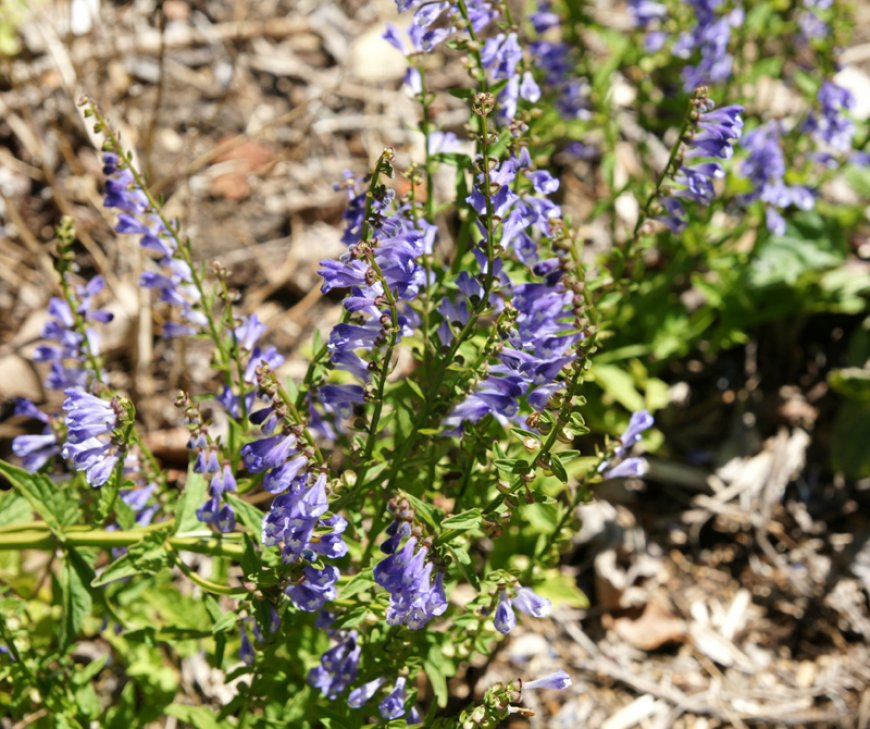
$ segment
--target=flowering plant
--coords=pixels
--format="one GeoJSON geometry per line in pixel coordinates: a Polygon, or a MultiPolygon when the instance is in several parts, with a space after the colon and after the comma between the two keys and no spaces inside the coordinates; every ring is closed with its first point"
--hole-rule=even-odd
{"type": "MultiPolygon", "coordinates": [[[[34,355],[61,407],[16,403],[18,415],[40,423],[41,433],[17,435],[11,446],[17,462],[0,463],[12,490],[2,495],[0,550],[51,550],[52,602],[40,616],[27,611],[19,589],[4,592],[0,694],[16,719],[43,707],[64,726],[143,724],[164,715],[196,727],[404,725],[493,727],[521,708],[523,691],[569,688],[570,668],[490,686],[466,708],[452,705],[448,681],[522,622],[545,619],[560,602],[584,606],[585,596],[558,567],[582,505],[603,481],[644,477],[643,441],[655,432],[651,411],[667,403],[652,369],[709,336],[721,347],[735,341],[746,319],[731,320],[747,268],[735,241],[751,229],[760,255],[804,224],[801,215],[824,203],[824,190],[811,180],[847,163],[859,168],[852,95],[832,79],[819,78],[802,120],[766,118],[758,101],[742,94],[744,34],[756,21],[730,2],[630,2],[636,42],[618,42],[576,3],[541,3],[527,18],[489,0],[397,1],[398,11],[413,15],[407,35],[390,26],[384,38],[407,57],[406,86],[420,104],[421,157],[402,167],[388,147],[365,175],[345,178],[344,253],[319,265],[323,294],[341,297],[341,316],[315,343],[303,377],[287,377],[264,324],[235,297],[225,268],[200,266],[181,222],[169,218],[104,113],[87,97],[80,104],[103,143],[104,205],[117,213],[116,233],[136,236],[154,262],[139,282],[164,309],[160,337],[210,341],[215,389],[177,394],[177,419],[189,429],[187,473],[174,473],[151,452],[137,404],[100,353],[100,329],[109,321],[102,278],[81,276],[72,221],[58,226],[56,264],[60,288],[34,355]],[[652,79],[638,81],[638,122],[671,144],[661,164],[620,183],[613,172],[621,133],[609,90],[625,72],[644,66],[652,79]],[[198,651],[235,686],[223,705],[179,703],[166,666],[198,651]],[[609,190],[587,220],[570,220],[554,159],[597,165],[609,190]],[[677,310],[670,331],[654,318],[677,297],[675,272],[711,274],[705,304],[694,313],[677,310]],[[438,125],[436,98],[448,91],[468,108],[464,138],[438,125]],[[436,89],[428,81],[435,56],[466,63],[467,84],[436,89]],[[612,47],[608,68],[589,69],[583,39],[597,31],[612,47]],[[611,236],[602,246],[582,238],[577,229],[607,214],[611,236]],[[85,664],[76,643],[98,636],[111,651],[85,664]],[[627,198],[635,204],[626,226],[617,209],[627,198]]],[[[808,2],[782,32],[801,32],[806,51],[828,59],[829,4],[808,2]]]]}

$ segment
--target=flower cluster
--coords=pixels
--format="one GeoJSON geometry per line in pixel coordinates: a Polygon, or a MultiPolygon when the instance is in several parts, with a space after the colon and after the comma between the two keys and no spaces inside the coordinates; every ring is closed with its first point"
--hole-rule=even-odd
{"type": "MultiPolygon", "coordinates": [[[[252,386],[257,382],[256,374],[259,367],[264,364],[273,370],[284,363],[284,358],[274,346],[262,347],[257,343],[266,331],[267,327],[254,314],[242,320],[233,331],[233,337],[238,349],[238,357],[243,368],[242,382],[252,386]]],[[[242,396],[234,393],[230,385],[225,385],[217,398],[227,412],[237,419],[242,417],[242,396]]],[[[256,395],[253,386],[244,396],[245,411],[250,412],[254,406],[256,395]]]]}
{"type": "Polygon", "coordinates": [[[640,442],[643,433],[655,424],[651,414],[646,409],[633,413],[626,429],[619,439],[619,445],[614,449],[611,457],[602,461],[598,468],[599,473],[602,473],[604,480],[619,478],[639,477],[645,474],[648,466],[646,460],[641,457],[627,457],[634,445],[640,442]]]}
{"type": "Polygon", "coordinates": [[[251,421],[260,427],[263,436],[241,447],[241,456],[249,474],[263,474],[263,488],[275,496],[263,521],[262,538],[264,546],[280,546],[283,561],[305,563],[298,581],[288,587],[286,593],[299,609],[314,613],[335,598],[335,585],[340,574],[334,566],[322,563],[321,559],[339,559],[348,551],[342,536],[347,524],[344,518],[336,514],[326,517],[329,507],[326,491],[327,476],[323,470],[311,467],[315,455],[301,443],[305,437],[301,426],[292,423],[267,365],[260,364],[256,372],[261,395],[272,402],[251,415],[251,421]]]}
{"type": "MultiPolygon", "coordinates": [[[[695,131],[688,136],[687,144],[688,150],[683,157],[694,160],[714,157],[725,160],[733,157],[733,141],[740,138],[743,126],[743,107],[738,105],[715,108],[713,102],[696,93],[697,117],[695,131]]],[[[724,178],[725,172],[718,162],[695,162],[681,165],[672,179],[680,188],[660,200],[665,212],[660,218],[675,234],[683,231],[687,222],[687,215],[681,200],[689,200],[707,207],[715,196],[714,180],[724,178]]]]}
{"type": "Polygon", "coordinates": [[[365,204],[367,192],[358,192],[351,201],[344,238],[349,250],[338,260],[321,261],[319,272],[323,279],[322,290],[324,294],[335,289],[351,289],[343,304],[350,320],[337,324],[331,331],[328,342],[331,365],[354,375],[363,385],[325,385],[319,389],[318,396],[327,411],[346,416],[355,405],[364,403],[364,385],[369,383],[371,368],[377,360],[381,349],[391,340],[393,346],[412,331],[417,318],[407,303],[414,300],[428,283],[426,271],[420,261],[421,257],[432,253],[437,228],[425,221],[415,220],[409,205],[398,205],[391,211],[396,195],[379,187],[377,196],[368,210],[365,204]]]}
{"type": "Polygon", "coordinates": [[[701,85],[721,83],[727,80],[731,76],[733,59],[728,50],[732,27],[739,26],[743,21],[743,11],[738,8],[720,17],[716,13],[716,9],[722,4],[722,0],[688,0],[695,14],[695,28],[681,34],[674,45],[673,51],[678,57],[689,58],[697,52],[699,59],[697,64],[685,67],[683,71],[684,90],[690,91],[701,85]]]}
{"type": "Polygon", "coordinates": [[[407,522],[397,519],[387,528],[391,537],[381,547],[389,555],[374,568],[375,582],[389,591],[391,597],[386,618],[388,625],[405,625],[413,630],[420,629],[433,618],[442,614],[448,609],[443,584],[443,574],[438,572],[432,578],[433,564],[427,558],[430,549],[424,544],[418,545],[418,539],[411,535],[400,549],[399,544],[403,535],[410,533],[407,522]]]}
{"type": "Polygon", "coordinates": [[[805,42],[809,42],[827,37],[830,31],[828,24],[822,16],[827,11],[833,6],[833,0],[803,0],[803,8],[798,17],[798,24],[801,36],[805,42]]]}
{"type": "Polygon", "coordinates": [[[856,102],[854,96],[849,90],[829,81],[824,81],[818,93],[819,111],[809,115],[804,127],[824,149],[831,152],[821,154],[819,158],[829,163],[836,163],[834,155],[843,156],[852,150],[852,141],[855,131],[854,123],[844,113],[853,108],[856,102]]]}
{"type": "MultiPolygon", "coordinates": [[[[429,52],[455,34],[464,23],[462,11],[455,2],[429,2],[425,0],[396,0],[397,11],[401,13],[414,8],[412,24],[409,33],[414,53],[429,52]]],[[[464,6],[471,29],[476,33],[482,31],[497,15],[491,3],[486,0],[466,0],[464,6]]],[[[388,29],[389,41],[405,52],[393,29],[388,29]]]]}
{"type": "Polygon", "coordinates": [[[542,618],[548,616],[552,610],[552,606],[549,600],[541,597],[528,588],[519,586],[512,598],[508,597],[507,589],[500,589],[497,604],[493,619],[496,630],[503,634],[509,634],[517,624],[514,609],[534,617],[542,618]]]}
{"type": "Polygon", "coordinates": [[[348,631],[345,635],[337,634],[338,643],[322,655],[320,664],[309,671],[308,676],[308,683],[315,688],[319,689],[323,695],[332,700],[336,698],[345,691],[356,678],[362,650],[356,631],[348,631]]]}
{"type": "Polygon", "coordinates": [[[564,366],[573,360],[573,347],[581,337],[579,333],[566,333],[573,318],[573,293],[560,283],[551,286],[545,283],[525,283],[509,288],[509,299],[515,314],[515,321],[498,354],[499,363],[489,368],[489,374],[469,396],[455,407],[443,421],[449,432],[459,432],[464,422],[477,422],[487,415],[492,415],[503,425],[517,418],[520,407],[520,398],[526,397],[533,410],[543,410],[554,393],[564,386],[557,379],[564,366]]]}
{"type": "Polygon", "coordinates": [[[793,205],[803,210],[811,209],[814,204],[813,192],[803,186],[785,184],[786,165],[779,138],[779,128],[776,122],[771,122],[746,134],[742,141],[742,146],[750,151],[740,168],[741,174],[752,182],[754,190],[741,198],[746,202],[760,200],[765,203],[767,229],[777,235],[784,235],[786,227],[785,221],[778,211],[793,205]]]}
{"type": "Polygon", "coordinates": [[[655,52],[663,47],[667,38],[666,34],[661,30],[653,30],[656,26],[660,26],[667,17],[667,9],[662,3],[651,0],[629,0],[628,5],[633,22],[635,26],[647,31],[645,39],[645,49],[649,52],[655,52]]]}
{"type": "Polygon", "coordinates": [[[235,492],[237,486],[235,478],[228,463],[222,461],[221,451],[218,444],[212,438],[199,409],[183,392],[176,401],[176,405],[184,410],[185,419],[190,431],[187,447],[193,456],[193,472],[199,474],[208,481],[208,497],[196,512],[197,518],[202,522],[213,526],[223,533],[229,533],[235,528],[236,518],[232,506],[226,502],[225,494],[235,492]]]}
{"type": "MultiPolygon", "coordinates": [[[[489,173],[490,183],[496,190],[488,203],[497,219],[503,220],[499,246],[510,251],[536,275],[545,281],[513,284],[503,269],[503,261],[498,257],[493,263],[493,275],[502,285],[501,297],[492,302],[496,309],[507,307],[506,318],[511,324],[504,328],[498,355],[499,363],[489,368],[489,374],[469,396],[455,407],[443,421],[449,432],[459,433],[464,422],[476,422],[490,414],[504,425],[519,414],[520,398],[527,397],[532,409],[543,410],[552,395],[563,386],[556,380],[563,367],[573,359],[572,350],[581,335],[570,332],[574,317],[574,295],[562,282],[562,260],[557,257],[542,259],[535,238],[549,239],[561,228],[561,210],[547,197],[558,189],[559,182],[544,170],[532,170],[527,150],[523,149],[516,157],[507,160],[489,173]],[[521,180],[524,185],[518,194],[514,189],[521,180]]],[[[446,298],[439,308],[443,321],[438,332],[443,344],[448,344],[454,336],[451,326],[467,324],[469,307],[485,295],[480,283],[463,272],[458,278],[459,291],[453,301],[446,298]]],[[[488,213],[487,200],[482,190],[485,183],[481,176],[468,201],[482,219],[488,213]]],[[[484,275],[489,264],[478,249],[476,253],[484,275]]],[[[488,233],[481,223],[480,232],[484,242],[488,233]]]]}
{"type": "MultiPolygon", "coordinates": [[[[552,12],[550,2],[540,2],[537,12],[530,17],[536,32],[542,36],[528,44],[534,67],[542,71],[542,84],[560,115],[565,119],[587,119],[590,115],[588,104],[589,91],[587,82],[577,75],[577,49],[573,44],[560,38],[556,30],[560,24],[559,16],[552,12]]],[[[538,99],[527,98],[533,103],[538,99]]]]}
{"type": "Polygon", "coordinates": [[[69,388],[85,388],[96,374],[88,371],[87,356],[98,357],[100,352],[100,339],[96,328],[87,326],[88,321],[103,324],[110,322],[113,316],[110,312],[95,308],[94,297],[104,289],[105,283],[101,276],[96,276],[85,285],[76,288],[77,314],[85,325],[85,335],[79,332],[69,303],[60,297],[51,297],[48,307],[50,318],[42,330],[42,338],[51,342],[37,347],[33,357],[34,361],[50,363],[50,370],[45,380],[46,388],[64,391],[69,388]]]}
{"type": "Polygon", "coordinates": [[[29,434],[16,436],[12,442],[13,453],[21,459],[23,467],[30,472],[36,472],[61,452],[61,446],[52,426],[54,419],[42,411],[33,403],[28,400],[21,398],[16,401],[14,414],[38,420],[44,424],[43,432],[39,434],[29,434]]]}
{"type": "Polygon", "coordinates": [[[163,272],[144,272],[140,279],[140,286],[156,291],[160,300],[176,308],[182,321],[166,321],[163,326],[163,332],[167,337],[190,336],[202,331],[207,324],[207,319],[201,308],[202,294],[194,284],[191,267],[179,253],[176,237],[170,232],[163,220],[151,207],[148,197],[138,184],[128,164],[122,162],[116,154],[108,152],[103,154],[103,172],[107,176],[103,207],[121,210],[115,230],[119,233],[138,235],[142,247],[160,254],[159,264],[163,272]]]}
{"type": "MultiPolygon", "coordinates": [[[[62,298],[51,297],[48,307],[49,319],[42,329],[41,336],[47,342],[38,346],[33,355],[33,361],[51,363],[44,381],[47,388],[51,390],[89,389],[104,373],[93,371],[100,353],[99,331],[88,323],[105,324],[114,318],[110,312],[97,308],[94,299],[104,288],[105,282],[101,276],[96,276],[84,285],[67,290],[73,304],[62,298]]],[[[55,418],[43,412],[27,399],[20,399],[16,402],[15,414],[41,421],[44,425],[42,434],[16,436],[12,443],[13,452],[23,460],[23,466],[30,471],[37,471],[62,451],[57,435],[55,418]]]]}
{"type": "Polygon", "coordinates": [[[115,398],[109,402],[79,389],[68,389],[62,406],[65,413],[65,423],[67,427],[67,439],[62,448],[62,456],[71,463],[75,470],[84,472],[87,482],[94,487],[99,487],[105,484],[111,476],[124,452],[123,440],[119,441],[115,436],[115,430],[124,415],[119,399],[115,398]]]}

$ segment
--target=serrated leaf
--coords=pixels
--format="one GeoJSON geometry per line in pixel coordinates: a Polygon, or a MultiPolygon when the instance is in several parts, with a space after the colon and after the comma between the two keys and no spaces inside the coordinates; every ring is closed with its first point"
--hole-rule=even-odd
{"type": "Polygon", "coordinates": [[[28,500],[35,511],[43,518],[50,529],[55,532],[60,532],[63,528],[76,522],[80,515],[80,509],[71,495],[69,486],[64,484],[54,484],[46,475],[38,473],[32,474],[0,459],[0,472],[24,498],[28,500]]]}
{"type": "Polygon", "coordinates": [[[100,573],[90,584],[94,587],[100,587],[113,581],[137,574],[153,574],[168,566],[172,563],[172,557],[166,545],[166,539],[169,534],[167,529],[150,533],[138,542],[128,547],[126,553],[113,562],[100,573]]]}
{"type": "Polygon", "coordinates": [[[27,499],[12,491],[8,491],[0,494],[0,527],[3,527],[26,522],[31,521],[33,517],[33,511],[27,499]]]}
{"type": "Polygon", "coordinates": [[[476,528],[480,523],[482,519],[482,512],[480,508],[475,507],[464,512],[448,517],[441,522],[442,528],[457,530],[468,530],[476,528]]]}

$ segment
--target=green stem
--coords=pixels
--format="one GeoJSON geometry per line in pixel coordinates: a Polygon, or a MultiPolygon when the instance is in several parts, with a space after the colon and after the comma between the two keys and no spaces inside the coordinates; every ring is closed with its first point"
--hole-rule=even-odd
{"type": "MultiPolygon", "coordinates": [[[[63,544],[72,547],[94,547],[106,549],[128,547],[139,542],[155,529],[139,529],[126,531],[88,530],[71,529],[65,531],[58,538],[46,529],[29,529],[8,533],[0,533],[0,551],[27,549],[54,549],[63,544]]],[[[193,537],[169,537],[165,542],[172,548],[178,551],[185,551],[216,556],[240,558],[244,552],[243,546],[234,540],[230,541],[226,536],[220,539],[193,537]]],[[[155,527],[164,528],[172,522],[163,522],[155,527]]]]}
{"type": "Polygon", "coordinates": [[[228,386],[232,386],[232,378],[230,370],[230,358],[209,302],[210,298],[205,289],[202,277],[192,258],[189,242],[182,238],[174,223],[167,218],[163,210],[151,193],[141,173],[130,161],[114,131],[93,101],[88,98],[87,102],[89,109],[96,118],[101,132],[105,135],[110,146],[125,162],[137,185],[148,201],[150,209],[157,215],[176,244],[176,251],[190,271],[191,280],[200,297],[202,310],[207,320],[209,333],[220,356],[222,368],[224,370],[228,386]]]}
{"type": "MultiPolygon", "coordinates": [[[[573,400],[583,379],[583,367],[578,363],[564,396],[563,402],[556,420],[553,424],[548,438],[535,455],[533,463],[537,469],[538,464],[548,457],[560,434],[563,427],[568,423],[573,407],[573,400]]],[[[494,497],[484,510],[484,516],[492,516],[501,507],[508,495],[515,495],[525,483],[524,479],[521,475],[514,482],[509,490],[494,497]]],[[[442,545],[448,543],[458,536],[464,533],[464,530],[448,529],[438,536],[436,543],[442,545]]]]}

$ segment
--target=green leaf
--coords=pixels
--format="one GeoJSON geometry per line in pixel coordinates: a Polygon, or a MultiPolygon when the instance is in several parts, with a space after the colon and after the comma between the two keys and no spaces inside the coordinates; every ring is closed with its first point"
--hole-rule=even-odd
{"type": "Polygon", "coordinates": [[[172,564],[172,557],[166,545],[166,540],[169,535],[168,529],[150,533],[141,540],[127,548],[127,552],[104,569],[99,576],[92,580],[90,584],[94,587],[100,587],[113,581],[136,574],[153,574],[172,564]]]}
{"type": "Polygon", "coordinates": [[[0,495],[0,527],[2,527],[31,521],[33,517],[33,510],[27,500],[13,491],[8,491],[0,495]]]}
{"type": "Polygon", "coordinates": [[[556,605],[561,604],[583,609],[589,607],[588,597],[577,587],[573,578],[554,569],[548,571],[544,581],[534,586],[534,591],[540,595],[549,599],[556,605]]]}
{"type": "Polygon", "coordinates": [[[90,614],[92,607],[92,600],[86,584],[83,580],[74,561],[74,551],[70,550],[64,562],[60,578],[62,617],[59,634],[61,650],[65,651],[79,633],[85,618],[90,614]]]}
{"type": "Polygon", "coordinates": [[[432,529],[437,531],[438,527],[434,514],[433,508],[422,501],[417,497],[402,490],[401,495],[406,498],[414,509],[417,516],[425,521],[432,529]]]}
{"type": "Polygon", "coordinates": [[[447,705],[448,697],[447,675],[441,664],[445,660],[439,646],[435,645],[431,649],[427,657],[424,661],[423,667],[430,681],[438,706],[442,708],[447,705]]]}
{"type": "Polygon", "coordinates": [[[237,617],[235,613],[231,611],[222,613],[220,617],[215,621],[211,629],[212,634],[215,635],[228,632],[235,628],[237,621],[237,617]]]}
{"type": "Polygon", "coordinates": [[[568,475],[562,462],[559,454],[553,453],[550,456],[550,467],[554,475],[563,483],[567,483],[569,479],[568,475]]]}
{"type": "Polygon", "coordinates": [[[352,577],[339,591],[339,599],[347,599],[356,595],[361,592],[373,590],[374,584],[372,569],[366,569],[352,577]]]}
{"type": "Polygon", "coordinates": [[[474,565],[466,548],[458,545],[448,545],[448,549],[455,559],[465,577],[475,590],[479,591],[481,587],[479,579],[474,569],[474,565]]]}
{"type": "Polygon", "coordinates": [[[864,368],[850,367],[830,371],[828,375],[828,382],[834,390],[845,397],[857,400],[866,401],[870,400],[870,370],[864,368]]]}
{"type": "Polygon", "coordinates": [[[173,703],[165,708],[165,713],[169,716],[173,717],[196,729],[221,729],[229,725],[224,722],[219,721],[214,710],[201,706],[195,706],[173,703]]]}
{"type": "Polygon", "coordinates": [[[408,378],[409,379],[404,380],[404,384],[421,400],[425,402],[427,398],[425,396],[419,384],[412,379],[408,378]]]}
{"type": "Polygon", "coordinates": [[[361,624],[365,621],[369,611],[368,607],[364,605],[354,608],[349,611],[342,617],[336,620],[336,626],[345,629],[349,629],[361,624]]]}
{"type": "Polygon", "coordinates": [[[244,549],[241,560],[241,566],[246,577],[251,578],[257,575],[260,571],[262,563],[260,554],[255,542],[249,534],[243,533],[244,549]]]}
{"type": "Polygon", "coordinates": [[[90,681],[97,676],[106,664],[108,660],[109,655],[104,655],[93,660],[84,669],[78,669],[71,677],[72,683],[77,686],[82,686],[90,681]]]}
{"type": "Polygon", "coordinates": [[[495,458],[494,464],[498,470],[518,474],[530,472],[530,466],[527,460],[519,458],[495,458]]]}
{"type": "Polygon", "coordinates": [[[261,537],[264,514],[255,506],[231,493],[228,493],[224,495],[231,506],[232,506],[242,524],[259,540],[261,537]]]}
{"type": "Polygon", "coordinates": [[[192,463],[188,470],[183,491],[177,502],[175,524],[175,535],[182,535],[189,532],[202,530],[203,526],[196,515],[196,511],[202,506],[206,499],[207,483],[203,475],[195,472],[192,463]]]}
{"type": "Polygon", "coordinates": [[[633,378],[622,369],[614,365],[593,364],[591,372],[593,377],[607,395],[630,411],[635,412],[645,407],[644,399],[635,387],[633,378]]]}
{"type": "Polygon", "coordinates": [[[482,509],[475,507],[464,512],[448,517],[441,522],[442,528],[457,530],[469,530],[477,528],[482,519],[482,509]]]}
{"type": "Polygon", "coordinates": [[[842,405],[835,419],[832,442],[832,457],[835,468],[854,478],[870,478],[870,450],[867,446],[867,433],[870,433],[870,403],[863,401],[850,401],[842,405]]]}
{"type": "Polygon", "coordinates": [[[57,533],[77,521],[80,515],[80,510],[72,494],[72,489],[69,484],[55,484],[43,474],[39,473],[32,474],[4,461],[0,461],[0,474],[6,477],[19,494],[28,500],[33,508],[45,521],[51,530],[57,533]]]}

